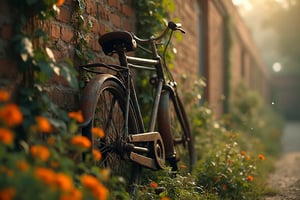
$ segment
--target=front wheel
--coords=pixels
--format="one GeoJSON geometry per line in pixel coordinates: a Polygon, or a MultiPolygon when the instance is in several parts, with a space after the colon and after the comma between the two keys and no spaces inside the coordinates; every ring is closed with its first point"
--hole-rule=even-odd
{"type": "Polygon", "coordinates": [[[161,96],[160,106],[158,116],[158,120],[159,130],[162,135],[165,145],[166,156],[173,170],[178,170],[178,167],[182,169],[187,168],[190,173],[195,162],[194,140],[188,121],[187,116],[184,109],[183,105],[179,98],[171,92],[167,91],[164,91],[161,96]]]}
{"type": "MultiPolygon", "coordinates": [[[[82,129],[82,134],[87,137],[92,141],[92,148],[100,151],[102,155],[102,160],[95,162],[97,166],[110,169],[113,175],[123,177],[127,181],[128,185],[138,184],[140,179],[141,167],[127,159],[126,158],[126,151],[122,148],[122,144],[126,143],[125,117],[126,103],[126,95],[124,87],[118,82],[114,80],[107,79],[98,87],[98,91],[92,91],[97,93],[96,100],[92,106],[93,112],[92,120],[87,126],[82,129]],[[102,138],[92,134],[93,127],[102,128],[106,136],[102,138]]],[[[128,121],[128,134],[140,133],[140,128],[137,122],[137,116],[130,101],[128,121]]],[[[86,96],[91,95],[91,91],[85,91],[84,95],[86,96]]]]}

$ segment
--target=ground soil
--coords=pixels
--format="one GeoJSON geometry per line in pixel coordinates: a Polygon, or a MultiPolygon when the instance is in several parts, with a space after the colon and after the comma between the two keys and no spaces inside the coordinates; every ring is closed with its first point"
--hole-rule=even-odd
{"type": "Polygon", "coordinates": [[[268,187],[270,188],[270,192],[265,198],[265,200],[300,200],[300,122],[287,122],[284,131],[282,139],[282,150],[283,148],[282,154],[280,158],[276,163],[275,167],[275,171],[270,174],[268,181],[268,187]]]}

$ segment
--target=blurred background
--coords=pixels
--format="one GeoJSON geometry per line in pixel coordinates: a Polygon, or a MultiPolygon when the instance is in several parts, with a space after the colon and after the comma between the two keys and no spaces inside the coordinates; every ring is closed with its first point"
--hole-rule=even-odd
{"type": "Polygon", "coordinates": [[[300,25],[297,21],[300,16],[300,1],[294,0],[233,0],[232,2],[237,6],[239,11],[245,22],[248,26],[258,49],[270,71],[272,72],[273,98],[273,103],[280,112],[289,120],[300,120],[300,109],[299,105],[300,99],[300,65],[299,67],[300,59],[300,25]]]}

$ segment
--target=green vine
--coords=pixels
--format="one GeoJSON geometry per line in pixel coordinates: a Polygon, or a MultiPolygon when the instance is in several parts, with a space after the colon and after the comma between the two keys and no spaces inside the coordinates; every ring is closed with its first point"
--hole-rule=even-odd
{"type": "MultiPolygon", "coordinates": [[[[135,1],[136,19],[137,17],[136,26],[136,34],[141,37],[146,38],[156,34],[160,34],[166,27],[166,23],[168,22],[170,14],[175,10],[175,4],[173,0],[156,0],[150,1],[139,0],[135,1]]],[[[150,90],[146,88],[149,86],[149,80],[150,72],[141,72],[136,80],[138,82],[137,86],[138,91],[140,91],[139,99],[142,105],[143,111],[141,112],[145,113],[150,112],[150,108],[152,99],[152,94],[150,90]],[[146,93],[145,91],[150,91],[146,93]]],[[[169,67],[171,66],[174,59],[174,55],[169,47],[166,53],[166,61],[169,67]]],[[[152,56],[139,49],[137,49],[136,53],[138,57],[139,56],[143,57],[152,56]]],[[[161,55],[163,49],[163,45],[161,45],[158,49],[161,55]]],[[[166,40],[163,40],[162,43],[165,44],[166,40]]],[[[146,116],[145,122],[149,120],[146,116]]],[[[150,48],[148,45],[146,48],[150,48]]],[[[149,117],[150,115],[145,114],[149,117]]]]}
{"type": "Polygon", "coordinates": [[[90,61],[94,59],[95,55],[94,53],[88,46],[87,36],[91,31],[92,26],[93,26],[91,21],[86,19],[85,15],[86,7],[84,0],[74,0],[77,2],[74,14],[74,21],[76,33],[76,45],[75,49],[76,55],[79,61],[79,64],[86,64],[90,62],[90,61]]]}

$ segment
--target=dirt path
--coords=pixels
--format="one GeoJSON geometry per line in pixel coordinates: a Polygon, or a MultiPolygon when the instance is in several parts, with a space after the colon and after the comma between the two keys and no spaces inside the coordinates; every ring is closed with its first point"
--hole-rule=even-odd
{"type": "Polygon", "coordinates": [[[266,197],[265,200],[300,200],[300,121],[298,122],[287,122],[285,127],[284,132],[282,139],[282,146],[283,152],[281,158],[277,161],[275,170],[270,176],[268,184],[269,184],[269,187],[278,192],[273,196],[266,197]]]}

